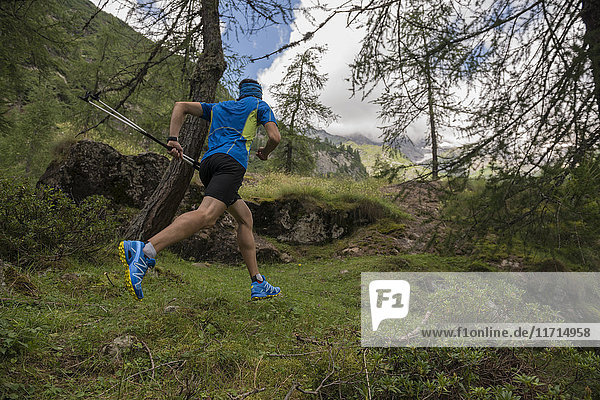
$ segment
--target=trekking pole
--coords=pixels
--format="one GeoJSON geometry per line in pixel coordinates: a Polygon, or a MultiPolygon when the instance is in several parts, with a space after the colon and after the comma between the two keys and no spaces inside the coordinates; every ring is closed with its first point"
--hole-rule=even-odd
{"type": "MultiPolygon", "coordinates": [[[[166,144],[156,138],[147,132],[132,121],[99,99],[99,94],[93,94],[87,91],[84,96],[79,98],[118,120],[152,140],[169,151],[173,149],[173,147],[166,144]]],[[[198,162],[185,154],[182,155],[184,161],[189,164],[195,169],[199,170],[200,166],[198,162]]]]}

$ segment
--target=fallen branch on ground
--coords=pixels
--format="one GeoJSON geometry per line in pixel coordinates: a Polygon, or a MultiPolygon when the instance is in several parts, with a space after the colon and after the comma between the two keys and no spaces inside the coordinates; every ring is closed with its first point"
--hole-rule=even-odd
{"type": "Polygon", "coordinates": [[[298,357],[303,356],[316,354],[325,352],[327,350],[322,350],[318,351],[315,351],[303,353],[282,354],[277,354],[273,353],[271,354],[267,354],[268,357],[298,357]]]}

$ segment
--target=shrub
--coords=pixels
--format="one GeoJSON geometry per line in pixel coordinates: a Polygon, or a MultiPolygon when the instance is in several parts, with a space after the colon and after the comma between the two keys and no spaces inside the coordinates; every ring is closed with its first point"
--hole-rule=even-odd
{"type": "Polygon", "coordinates": [[[41,335],[43,327],[18,327],[15,323],[0,317],[0,359],[15,357],[25,352],[29,352],[33,351],[38,339],[41,335]]]}
{"type": "Polygon", "coordinates": [[[554,259],[564,260],[586,269],[597,269],[600,265],[598,254],[600,229],[600,155],[580,161],[580,165],[570,168],[566,168],[560,165],[548,166],[540,170],[538,174],[529,176],[498,174],[486,180],[474,180],[467,182],[466,189],[451,197],[445,209],[445,219],[456,223],[457,238],[473,243],[488,241],[506,246],[514,253],[512,246],[522,245],[531,250],[543,250],[554,259]]]}
{"type": "Polygon", "coordinates": [[[116,227],[116,221],[107,200],[100,196],[89,197],[77,205],[61,191],[49,188],[35,188],[29,185],[4,178],[0,178],[0,237],[0,258],[21,266],[43,266],[52,261],[57,261],[66,256],[88,254],[97,250],[111,238],[116,227]]]}
{"type": "Polygon", "coordinates": [[[599,373],[597,368],[598,356],[593,352],[582,349],[564,348],[530,349],[524,348],[407,348],[371,349],[372,364],[370,368],[371,383],[371,392],[376,394],[376,399],[426,399],[524,399],[591,399],[588,393],[597,394],[599,373]]]}

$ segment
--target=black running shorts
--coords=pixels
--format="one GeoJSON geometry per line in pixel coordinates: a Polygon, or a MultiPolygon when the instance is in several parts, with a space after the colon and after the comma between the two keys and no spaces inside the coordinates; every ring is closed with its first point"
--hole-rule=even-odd
{"type": "Polygon", "coordinates": [[[200,165],[199,174],[201,180],[205,188],[205,196],[209,196],[217,199],[223,202],[228,207],[241,198],[238,193],[239,188],[241,187],[244,175],[246,171],[244,167],[231,156],[223,153],[216,153],[203,160],[200,165]]]}

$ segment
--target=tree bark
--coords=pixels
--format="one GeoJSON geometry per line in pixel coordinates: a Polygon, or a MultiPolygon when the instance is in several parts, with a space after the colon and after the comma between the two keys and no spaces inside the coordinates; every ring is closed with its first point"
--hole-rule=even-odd
{"type": "MultiPolygon", "coordinates": [[[[193,175],[194,169],[186,163],[173,159],[170,164],[157,188],[138,215],[132,221],[126,233],[127,239],[147,240],[170,224],[188,187],[193,175]]],[[[190,96],[193,101],[214,102],[217,86],[226,68],[223,52],[220,29],[218,6],[219,0],[203,0],[201,13],[203,29],[203,52],[200,56],[195,68],[190,85],[190,96]]],[[[207,121],[194,117],[188,117],[180,132],[180,142],[186,154],[194,159],[198,159],[207,136],[209,125],[207,121]]]]}
{"type": "Polygon", "coordinates": [[[582,6],[581,17],[586,27],[586,32],[584,36],[584,42],[589,46],[588,53],[588,57],[591,61],[593,78],[595,87],[594,92],[596,101],[600,110],[600,0],[582,0],[582,6]]]}
{"type": "Polygon", "coordinates": [[[300,73],[298,83],[298,88],[296,94],[296,104],[291,116],[290,127],[289,139],[286,148],[286,155],[285,172],[289,174],[293,173],[293,152],[295,133],[295,121],[297,113],[300,107],[301,94],[303,74],[304,60],[303,56],[300,66],[300,73]]]}
{"type": "Polygon", "coordinates": [[[428,113],[430,129],[430,135],[432,150],[432,180],[438,180],[438,172],[439,168],[438,159],[438,150],[437,135],[435,111],[434,107],[433,78],[431,74],[431,60],[427,43],[428,41],[423,30],[422,33],[422,38],[425,51],[425,57],[424,64],[422,64],[426,80],[427,88],[427,93],[428,113]]]}
{"type": "Polygon", "coordinates": [[[292,156],[293,150],[292,137],[290,137],[287,144],[286,145],[285,149],[286,158],[285,167],[284,169],[285,173],[290,174],[292,173],[292,156]]]}
{"type": "MultiPolygon", "coordinates": [[[[429,109],[430,134],[432,150],[432,180],[438,180],[438,171],[439,167],[438,156],[438,150],[437,135],[435,119],[432,95],[429,93],[428,105],[429,109]]],[[[428,92],[431,92],[431,88],[428,86],[428,92]]]]}
{"type": "Polygon", "coordinates": [[[438,180],[438,172],[439,168],[438,157],[438,151],[437,134],[435,112],[434,106],[433,89],[432,85],[433,85],[429,67],[430,67],[430,63],[429,58],[427,58],[425,67],[427,83],[428,103],[428,109],[430,129],[430,135],[432,150],[432,180],[438,180]]]}

